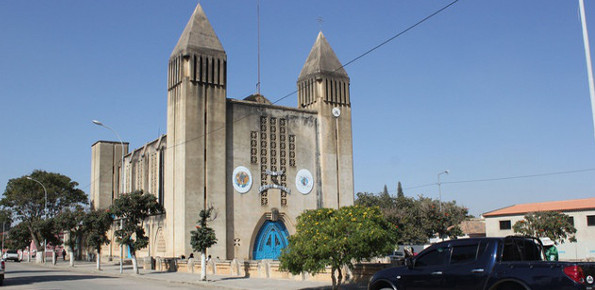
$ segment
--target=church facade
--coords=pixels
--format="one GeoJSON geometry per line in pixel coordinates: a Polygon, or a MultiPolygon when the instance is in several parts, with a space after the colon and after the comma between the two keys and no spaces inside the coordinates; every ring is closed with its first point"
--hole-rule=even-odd
{"type": "MultiPolygon", "coordinates": [[[[168,78],[167,134],[128,153],[128,144],[110,141],[97,141],[92,147],[91,192],[92,207],[100,209],[109,207],[121,192],[140,190],[154,194],[166,210],[165,214],[149,218],[145,225],[145,231],[150,239],[148,248],[138,251],[137,256],[175,257],[191,253],[190,233],[196,226],[200,210],[213,206],[216,217],[209,224],[215,231],[218,241],[209,251],[209,255],[223,259],[276,259],[287,242],[287,237],[295,232],[296,219],[305,209],[334,208],[352,205],[354,201],[351,107],[348,76],[323,34],[319,34],[297,80],[298,94],[298,108],[274,105],[262,95],[256,94],[243,99],[226,98],[227,58],[224,48],[199,4],[191,17],[169,59],[168,78]],[[122,166],[122,151],[125,155],[122,166]]],[[[103,255],[118,256],[119,250],[113,244],[104,248],[103,255]]]]}

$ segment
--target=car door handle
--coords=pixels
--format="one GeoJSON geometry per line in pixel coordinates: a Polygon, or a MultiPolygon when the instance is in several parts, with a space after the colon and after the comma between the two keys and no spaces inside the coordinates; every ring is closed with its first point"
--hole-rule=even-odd
{"type": "Polygon", "coordinates": [[[471,270],[471,273],[483,273],[484,271],[484,269],[478,268],[479,269],[475,269],[471,270]]]}
{"type": "Polygon", "coordinates": [[[440,275],[444,274],[440,271],[435,271],[437,272],[433,272],[430,274],[435,275],[440,275]]]}

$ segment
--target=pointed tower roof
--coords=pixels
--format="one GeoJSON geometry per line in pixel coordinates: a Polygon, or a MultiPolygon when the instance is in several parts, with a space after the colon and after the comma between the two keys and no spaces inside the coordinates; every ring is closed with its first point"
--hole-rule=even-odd
{"type": "Polygon", "coordinates": [[[303,67],[298,79],[302,79],[313,74],[324,74],[348,78],[348,76],[330,45],[324,36],[322,32],[319,32],[317,38],[303,67]]]}
{"type": "Polygon", "coordinates": [[[171,57],[181,52],[183,53],[189,50],[194,50],[209,49],[213,50],[224,51],[221,43],[214,31],[200,4],[197,4],[196,8],[181,35],[178,42],[171,55],[171,57]]]}

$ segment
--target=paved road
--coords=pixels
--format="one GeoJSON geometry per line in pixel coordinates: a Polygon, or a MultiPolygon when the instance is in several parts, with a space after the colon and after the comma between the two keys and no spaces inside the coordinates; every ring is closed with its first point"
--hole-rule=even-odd
{"type": "Polygon", "coordinates": [[[60,289],[111,290],[124,289],[128,290],[137,289],[149,290],[166,289],[213,289],[209,287],[201,287],[201,285],[187,285],[154,280],[130,277],[119,277],[100,274],[74,272],[58,268],[54,269],[33,264],[25,263],[6,262],[6,266],[7,270],[5,274],[4,287],[1,289],[60,289]]]}

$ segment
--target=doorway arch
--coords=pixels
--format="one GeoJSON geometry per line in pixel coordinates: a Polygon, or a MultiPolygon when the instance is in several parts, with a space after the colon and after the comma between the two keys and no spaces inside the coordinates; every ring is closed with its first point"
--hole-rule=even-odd
{"type": "Polygon", "coordinates": [[[284,248],[288,245],[288,232],[282,221],[273,221],[267,220],[262,225],[255,240],[253,251],[253,259],[257,260],[268,259],[278,260],[282,250],[284,248]]]}

